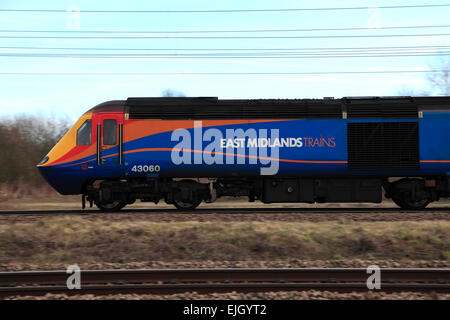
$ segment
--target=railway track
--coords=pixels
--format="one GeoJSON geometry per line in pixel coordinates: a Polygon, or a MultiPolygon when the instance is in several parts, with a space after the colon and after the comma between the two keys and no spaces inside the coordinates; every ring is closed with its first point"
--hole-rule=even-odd
{"type": "Polygon", "coordinates": [[[104,213],[96,209],[76,210],[0,210],[0,215],[70,215],[107,214],[114,214],[118,215],[123,214],[137,213],[156,214],[210,214],[214,213],[223,214],[248,214],[295,213],[312,213],[316,214],[339,213],[355,213],[359,214],[376,213],[431,213],[435,212],[444,213],[450,213],[450,207],[443,207],[429,208],[421,210],[407,210],[399,208],[383,208],[379,207],[363,208],[348,207],[330,208],[249,208],[202,208],[191,211],[182,211],[177,209],[159,208],[137,209],[125,209],[120,211],[104,213]]]}
{"type": "MultiPolygon", "coordinates": [[[[35,296],[44,295],[48,293],[73,295],[86,294],[102,295],[113,294],[171,294],[187,292],[210,293],[229,292],[233,291],[240,292],[294,291],[315,290],[345,292],[357,292],[368,291],[366,283],[368,276],[366,269],[360,268],[351,269],[347,268],[308,268],[296,269],[292,268],[258,269],[230,268],[232,269],[157,269],[135,270],[94,270],[80,271],[81,289],[67,289],[66,282],[69,276],[65,271],[38,271],[0,272],[0,297],[21,296],[35,296]]],[[[374,291],[395,292],[405,291],[450,293],[450,268],[442,269],[387,269],[381,269],[381,288],[374,291]]]]}

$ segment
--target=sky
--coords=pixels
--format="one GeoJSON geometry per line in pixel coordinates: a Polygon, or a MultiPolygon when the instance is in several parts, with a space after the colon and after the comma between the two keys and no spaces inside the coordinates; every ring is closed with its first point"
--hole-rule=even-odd
{"type": "MultiPolygon", "coordinates": [[[[426,73],[316,74],[257,74],[237,75],[232,73],[290,73],[402,70],[427,70],[439,65],[442,58],[434,55],[423,56],[357,57],[320,57],[306,58],[298,56],[287,58],[275,53],[274,58],[228,58],[211,56],[216,51],[207,51],[209,56],[198,58],[178,57],[174,55],[199,52],[191,49],[295,49],[302,50],[314,48],[347,48],[437,46],[450,46],[450,36],[372,37],[382,35],[450,34],[450,12],[450,7],[425,8],[375,9],[380,6],[435,4],[447,4],[442,1],[394,1],[390,0],[324,1],[307,2],[280,0],[218,1],[203,0],[181,1],[145,1],[141,0],[115,1],[48,1],[0,0],[0,9],[40,9],[81,10],[79,14],[71,12],[20,12],[0,11],[0,116],[23,114],[69,118],[74,121],[88,109],[104,101],[137,97],[160,96],[165,89],[177,90],[188,96],[214,96],[222,99],[293,98],[311,98],[355,96],[398,95],[407,91],[420,92],[429,90],[426,73]],[[292,11],[288,12],[152,13],[89,13],[82,10],[186,10],[320,8],[329,7],[368,7],[361,10],[292,11]],[[325,29],[362,28],[362,30],[340,30],[289,32],[176,34],[169,31],[226,31],[292,29],[325,29]],[[112,39],[10,38],[18,36],[105,36],[122,36],[128,39],[112,39]],[[125,54],[127,58],[66,57],[57,54],[125,54]],[[345,35],[369,37],[329,38],[276,38],[278,36],[341,36],[345,35]],[[225,39],[179,39],[172,36],[231,36],[225,39]],[[160,33],[82,33],[90,30],[103,31],[151,31],[160,33]],[[154,54],[160,52],[172,55],[163,57],[130,58],[129,54],[154,54]],[[437,28],[382,29],[395,26],[425,26],[449,25],[437,28]],[[77,75],[27,75],[10,73],[82,73],[77,75]],[[226,75],[181,75],[172,73],[231,73],[226,75]],[[261,39],[236,38],[236,36],[275,36],[261,39]],[[87,75],[83,73],[112,73],[129,75],[87,75]],[[156,36],[161,38],[129,39],[144,36],[156,36]],[[87,50],[46,48],[92,48],[87,50]],[[43,31],[66,31],[58,33],[39,33],[43,31]],[[157,73],[140,76],[134,73],[157,73]],[[109,49],[142,49],[116,51],[109,49]]],[[[444,52],[431,48],[427,53],[438,54],[444,52]]]]}

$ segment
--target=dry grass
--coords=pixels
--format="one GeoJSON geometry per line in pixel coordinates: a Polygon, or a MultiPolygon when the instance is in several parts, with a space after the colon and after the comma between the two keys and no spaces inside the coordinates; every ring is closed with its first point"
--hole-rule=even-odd
{"type": "Polygon", "coordinates": [[[81,196],[78,195],[74,196],[64,196],[59,194],[51,187],[47,184],[42,184],[38,186],[32,186],[24,182],[20,182],[13,185],[11,184],[0,184],[0,210],[32,210],[57,208],[64,209],[68,206],[79,209],[81,206],[81,196]]]}
{"type": "Polygon", "coordinates": [[[95,223],[86,221],[81,217],[45,217],[37,221],[0,225],[0,263],[29,263],[33,264],[110,262],[117,263],[160,260],[164,261],[229,260],[332,259],[348,259],[352,258],[373,259],[417,260],[422,259],[450,261],[450,221],[402,222],[362,222],[340,221],[315,223],[307,222],[228,222],[221,223],[207,222],[185,222],[165,223],[145,221],[123,221],[117,222],[97,220],[95,223]]]}
{"type": "Polygon", "coordinates": [[[60,199],[64,199],[64,197],[60,195],[53,189],[48,185],[44,184],[39,186],[31,186],[23,182],[21,182],[14,185],[8,184],[0,184],[0,201],[4,201],[15,200],[19,199],[23,201],[37,200],[60,199]]]}

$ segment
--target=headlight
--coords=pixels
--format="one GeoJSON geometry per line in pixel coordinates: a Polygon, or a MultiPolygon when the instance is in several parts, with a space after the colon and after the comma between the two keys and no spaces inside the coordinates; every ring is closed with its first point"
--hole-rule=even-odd
{"type": "Polygon", "coordinates": [[[42,165],[46,163],[49,159],[48,155],[47,157],[46,155],[38,164],[38,165],[42,165]]]}

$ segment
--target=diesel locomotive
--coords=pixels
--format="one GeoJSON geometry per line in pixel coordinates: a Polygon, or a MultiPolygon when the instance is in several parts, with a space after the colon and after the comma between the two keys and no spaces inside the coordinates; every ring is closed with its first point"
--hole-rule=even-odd
{"type": "Polygon", "coordinates": [[[105,102],[94,107],[85,113],[37,166],[48,183],[62,195],[81,194],[83,209],[87,202],[105,211],[118,210],[138,200],[157,203],[162,200],[184,210],[195,209],[202,201],[211,202],[220,197],[248,197],[249,201],[259,200],[264,203],[382,202],[383,194],[404,209],[421,209],[431,202],[450,196],[450,97],[361,97],[275,100],[271,99],[243,100],[223,100],[211,97],[188,98],[176,97],[172,98],[134,98],[105,102]]]}

